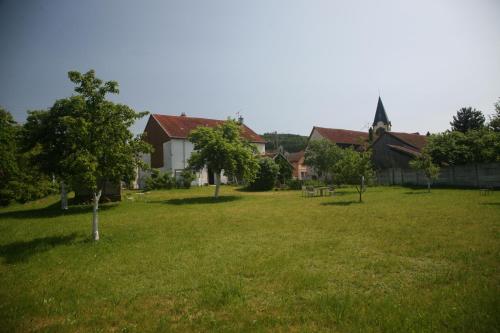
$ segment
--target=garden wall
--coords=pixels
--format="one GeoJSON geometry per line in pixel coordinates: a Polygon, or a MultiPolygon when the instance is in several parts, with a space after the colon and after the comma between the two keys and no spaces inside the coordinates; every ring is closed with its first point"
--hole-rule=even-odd
{"type": "MultiPolygon", "coordinates": [[[[484,164],[473,164],[444,167],[441,168],[438,179],[433,181],[433,185],[444,186],[487,188],[491,187],[500,188],[500,163],[486,163],[484,164]]],[[[417,185],[426,186],[426,177],[422,172],[411,169],[395,168],[389,168],[383,170],[377,171],[377,183],[381,185],[417,185]]]]}

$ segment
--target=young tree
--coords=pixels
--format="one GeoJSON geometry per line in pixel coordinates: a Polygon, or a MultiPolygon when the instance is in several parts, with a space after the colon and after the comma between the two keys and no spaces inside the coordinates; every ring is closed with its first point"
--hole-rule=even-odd
{"type": "Polygon", "coordinates": [[[129,129],[136,119],[143,117],[148,112],[136,112],[128,106],[107,101],[105,96],[109,93],[118,94],[118,83],[114,81],[103,82],[95,76],[95,72],[91,70],[84,74],[74,71],[68,73],[69,79],[76,85],[75,90],[78,94],[69,98],[57,101],[48,112],[31,113],[27,125],[32,136],[29,141],[34,142],[38,141],[42,146],[43,153],[40,159],[47,168],[75,187],[89,189],[93,194],[93,203],[92,236],[94,240],[99,240],[98,220],[98,208],[103,188],[106,182],[119,182],[123,179],[132,177],[136,168],[143,165],[139,155],[150,151],[150,146],[139,137],[134,138],[129,129]]]}
{"type": "Polygon", "coordinates": [[[475,130],[480,129],[484,127],[485,119],[484,115],[481,111],[471,107],[464,107],[457,111],[456,116],[453,116],[453,120],[450,124],[453,131],[459,131],[464,133],[470,130],[475,130]]]}
{"type": "Polygon", "coordinates": [[[220,180],[222,171],[232,175],[236,175],[249,182],[254,179],[259,168],[256,156],[256,147],[245,140],[241,138],[241,128],[238,122],[229,119],[221,125],[214,127],[199,127],[190,133],[189,140],[194,144],[194,150],[188,162],[189,168],[193,170],[200,170],[206,167],[215,172],[215,181],[216,185],[214,197],[218,199],[220,187],[220,180]]]}
{"type": "Polygon", "coordinates": [[[343,149],[327,140],[311,140],[305,152],[305,164],[312,167],[318,174],[318,176],[323,177],[326,179],[331,176],[332,166],[341,158],[343,149]]]}
{"type": "Polygon", "coordinates": [[[371,180],[374,175],[371,160],[371,155],[370,151],[358,152],[351,148],[341,150],[341,158],[332,165],[332,170],[337,181],[341,183],[350,184],[354,184],[359,196],[359,202],[362,202],[362,193],[364,193],[366,189],[365,184],[371,180]]]}
{"type": "Polygon", "coordinates": [[[421,154],[414,159],[415,160],[410,161],[410,165],[413,169],[420,170],[424,173],[427,179],[427,187],[429,194],[430,192],[431,184],[432,180],[438,179],[440,169],[437,165],[433,163],[432,159],[428,152],[424,150],[421,154]]]}

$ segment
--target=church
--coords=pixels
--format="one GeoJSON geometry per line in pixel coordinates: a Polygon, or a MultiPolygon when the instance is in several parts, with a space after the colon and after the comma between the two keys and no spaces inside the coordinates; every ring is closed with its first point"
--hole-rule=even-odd
{"type": "MultiPolygon", "coordinates": [[[[343,148],[352,147],[357,150],[372,148],[372,158],[375,169],[380,170],[390,168],[408,168],[409,161],[420,155],[420,153],[427,141],[427,137],[418,133],[414,133],[392,132],[392,126],[380,96],[379,96],[373,122],[368,132],[342,129],[330,128],[314,126],[309,136],[309,141],[314,140],[327,140],[343,148]]],[[[311,177],[311,169],[307,173],[295,171],[298,179],[306,179],[311,177]]],[[[304,165],[296,164],[298,168],[304,168],[304,165]]]]}

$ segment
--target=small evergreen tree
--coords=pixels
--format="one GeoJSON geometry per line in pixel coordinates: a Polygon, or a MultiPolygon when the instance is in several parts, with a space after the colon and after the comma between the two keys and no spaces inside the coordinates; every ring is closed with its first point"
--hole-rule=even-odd
{"type": "Polygon", "coordinates": [[[456,116],[453,116],[453,120],[450,124],[453,131],[457,131],[465,133],[470,130],[477,130],[483,128],[485,122],[485,118],[482,112],[471,107],[464,107],[457,111],[456,116]]]}

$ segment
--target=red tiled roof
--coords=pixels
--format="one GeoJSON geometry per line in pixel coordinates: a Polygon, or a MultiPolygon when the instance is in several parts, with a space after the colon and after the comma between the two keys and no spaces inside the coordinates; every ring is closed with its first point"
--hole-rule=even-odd
{"type": "Polygon", "coordinates": [[[287,157],[288,161],[292,163],[300,161],[300,159],[304,157],[304,151],[298,151],[300,152],[292,153],[288,154],[287,157]]]}
{"type": "Polygon", "coordinates": [[[407,147],[396,145],[394,145],[388,144],[389,147],[395,150],[414,156],[418,156],[421,154],[419,150],[410,148],[411,147],[407,147]]]}
{"type": "Polygon", "coordinates": [[[412,133],[392,132],[388,132],[386,133],[395,137],[401,141],[416,148],[416,149],[420,151],[427,143],[427,136],[412,133]]]}
{"type": "MultiPolygon", "coordinates": [[[[191,131],[200,126],[211,127],[215,127],[224,123],[224,120],[219,120],[181,116],[176,116],[153,114],[152,116],[161,126],[166,133],[171,138],[180,138],[184,139],[187,138],[191,131]]],[[[255,143],[265,143],[265,140],[245,125],[243,123],[242,128],[242,136],[249,141],[255,143]]]]}
{"type": "Polygon", "coordinates": [[[364,142],[368,140],[368,133],[366,132],[348,130],[317,127],[315,126],[312,130],[316,129],[320,135],[329,140],[335,143],[340,144],[360,145],[364,142]]]}

